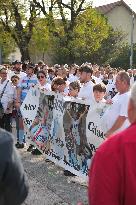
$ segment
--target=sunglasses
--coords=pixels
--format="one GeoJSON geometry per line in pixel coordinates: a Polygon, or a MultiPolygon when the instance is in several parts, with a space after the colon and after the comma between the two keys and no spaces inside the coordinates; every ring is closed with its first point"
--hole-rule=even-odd
{"type": "Polygon", "coordinates": [[[42,79],[46,77],[44,75],[40,75],[36,77],[39,79],[42,78],[42,79]]]}
{"type": "Polygon", "coordinates": [[[79,88],[77,87],[73,88],[69,88],[69,91],[75,91],[79,88]]]}
{"type": "Polygon", "coordinates": [[[13,82],[17,82],[19,81],[15,79],[13,80],[11,81],[13,82]]]}

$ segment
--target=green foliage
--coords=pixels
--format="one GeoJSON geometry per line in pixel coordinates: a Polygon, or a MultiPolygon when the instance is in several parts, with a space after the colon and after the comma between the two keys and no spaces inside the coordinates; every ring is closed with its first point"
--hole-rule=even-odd
{"type": "Polygon", "coordinates": [[[125,34],[121,31],[110,29],[108,38],[104,39],[101,43],[101,45],[99,49],[95,52],[92,53],[91,58],[91,62],[93,62],[99,64],[110,64],[118,58],[118,57],[123,50],[125,45],[124,38],[125,38],[125,34]]]}
{"type": "Polygon", "coordinates": [[[107,23],[107,20],[98,13],[97,12],[95,9],[91,8],[79,15],[79,16],[77,19],[77,24],[74,30],[75,34],[75,39],[74,39],[72,47],[77,50],[77,53],[75,57],[79,61],[81,58],[82,62],[87,61],[88,61],[92,53],[93,53],[99,49],[103,40],[107,38],[109,34],[110,27],[107,23]],[[79,56],[79,58],[76,57],[77,56],[79,56]],[[79,52],[80,50],[80,54],[79,52]]]}
{"type": "Polygon", "coordinates": [[[50,44],[50,39],[49,30],[48,28],[46,19],[37,19],[35,25],[33,29],[33,34],[30,42],[29,49],[31,55],[36,54],[47,52],[48,48],[49,50],[50,44]]]}
{"type": "Polygon", "coordinates": [[[3,30],[0,34],[0,43],[4,49],[3,52],[6,57],[15,44],[19,47],[22,55],[22,60],[29,59],[29,53],[33,56],[43,55],[47,53],[55,58],[53,63],[72,63],[74,62],[80,64],[86,61],[101,64],[109,63],[115,65],[119,65],[125,63],[121,65],[127,66],[129,60],[126,61],[124,54],[129,57],[129,48],[122,43],[125,35],[120,31],[113,31],[106,18],[90,6],[91,3],[86,4],[86,0],[70,0],[65,3],[65,1],[55,0],[49,1],[49,5],[47,4],[47,0],[42,1],[36,0],[7,0],[4,2],[0,0],[0,24],[3,30]],[[44,14],[44,18],[41,18],[41,13],[44,14]],[[3,37],[7,39],[3,41],[3,37]],[[123,62],[119,59],[124,59],[123,62]],[[2,35],[4,30],[4,36],[2,35]]]}
{"type": "Polygon", "coordinates": [[[57,41],[58,45],[54,46],[56,47],[56,56],[59,63],[64,63],[64,59],[66,63],[70,63],[74,62],[81,63],[90,60],[91,55],[99,49],[103,40],[108,38],[110,27],[107,23],[107,20],[94,9],[93,8],[89,8],[78,16],[75,23],[76,23],[72,32],[69,31],[68,33],[63,36],[61,36],[59,41],[57,41]]]}
{"type": "Polygon", "coordinates": [[[9,33],[3,31],[1,27],[0,29],[0,46],[2,50],[2,59],[3,63],[6,62],[8,62],[8,57],[11,52],[14,51],[14,50],[16,46],[15,42],[9,33]]]}
{"type": "MultiPolygon", "coordinates": [[[[121,53],[117,57],[111,64],[111,66],[116,67],[120,67],[127,70],[130,66],[130,47],[131,46],[128,45],[124,46],[121,53]]],[[[133,55],[133,68],[135,68],[136,66],[136,44],[134,44],[133,55]]]]}
{"type": "Polygon", "coordinates": [[[2,2],[4,1],[0,0],[0,13],[1,15],[0,20],[0,24],[5,32],[9,33],[16,43],[16,44],[20,50],[20,51],[22,55],[22,59],[20,60],[24,61],[29,59],[29,56],[28,47],[32,34],[34,23],[37,15],[36,12],[33,2],[28,0],[26,4],[25,1],[25,0],[20,1],[18,0],[9,0],[2,2]],[[26,13],[27,11],[27,15],[26,13]]]}

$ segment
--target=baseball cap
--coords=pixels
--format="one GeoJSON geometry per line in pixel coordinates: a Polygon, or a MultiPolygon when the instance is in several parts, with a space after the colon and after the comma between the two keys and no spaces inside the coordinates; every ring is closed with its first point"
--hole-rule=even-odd
{"type": "Polygon", "coordinates": [[[35,65],[31,63],[29,63],[28,65],[27,63],[27,68],[30,68],[35,69],[35,65]]]}
{"type": "Polygon", "coordinates": [[[14,66],[16,64],[21,64],[21,62],[17,60],[13,62],[14,66]]]}
{"type": "Polygon", "coordinates": [[[0,71],[4,69],[6,70],[6,67],[4,65],[0,65],[0,71]]]}

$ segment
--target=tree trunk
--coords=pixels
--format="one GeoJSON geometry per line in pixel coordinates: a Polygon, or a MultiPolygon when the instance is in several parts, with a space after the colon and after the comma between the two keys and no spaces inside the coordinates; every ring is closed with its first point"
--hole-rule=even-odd
{"type": "Polygon", "coordinates": [[[19,47],[20,48],[21,56],[21,60],[22,62],[29,61],[30,61],[30,59],[29,50],[27,45],[24,45],[19,47]]]}

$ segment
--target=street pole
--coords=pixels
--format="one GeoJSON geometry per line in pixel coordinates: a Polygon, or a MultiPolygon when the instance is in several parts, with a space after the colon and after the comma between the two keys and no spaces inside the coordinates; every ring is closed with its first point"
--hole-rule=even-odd
{"type": "Polygon", "coordinates": [[[130,57],[130,69],[134,68],[133,67],[133,39],[134,25],[134,20],[135,16],[134,18],[134,13],[132,10],[131,19],[132,17],[131,22],[131,44],[130,57]]]}

